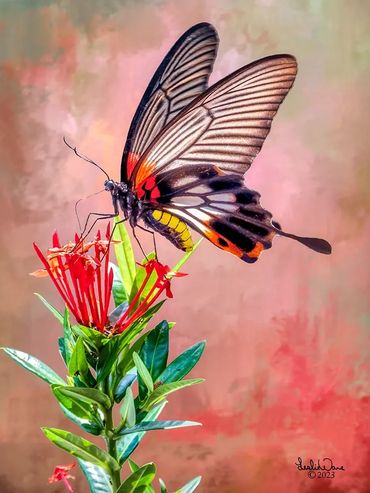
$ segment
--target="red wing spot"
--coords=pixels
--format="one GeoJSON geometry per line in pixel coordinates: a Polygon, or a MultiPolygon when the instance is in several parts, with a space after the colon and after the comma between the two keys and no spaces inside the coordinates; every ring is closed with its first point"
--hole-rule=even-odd
{"type": "Polygon", "coordinates": [[[148,179],[141,183],[137,190],[137,195],[139,199],[143,198],[146,192],[149,192],[149,197],[151,200],[156,199],[161,195],[159,189],[156,184],[156,180],[154,176],[150,176],[148,179]]]}
{"type": "Polygon", "coordinates": [[[152,193],[151,191],[150,198],[153,199],[157,199],[161,195],[158,187],[156,186],[157,187],[153,188],[152,193]]]}
{"type": "Polygon", "coordinates": [[[159,189],[156,184],[156,180],[154,176],[151,176],[145,181],[144,186],[145,184],[145,189],[149,191],[150,193],[150,197],[151,199],[155,199],[159,197],[160,196],[160,192],[159,189]]]}

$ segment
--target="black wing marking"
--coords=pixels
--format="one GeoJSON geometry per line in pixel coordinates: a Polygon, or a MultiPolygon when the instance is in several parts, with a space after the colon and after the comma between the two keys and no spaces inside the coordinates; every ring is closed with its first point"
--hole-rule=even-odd
{"type": "Polygon", "coordinates": [[[203,164],[216,165],[226,173],[243,175],[247,170],[260,150],[272,124],[272,120],[284,98],[293,84],[297,70],[295,57],[288,55],[274,55],[257,61],[241,68],[212,86],[179,114],[173,122],[162,131],[152,143],[135,167],[133,175],[136,188],[151,175],[178,168],[188,164],[203,164]]]}
{"type": "MultiPolygon", "coordinates": [[[[221,249],[228,251],[248,262],[255,262],[262,250],[270,248],[275,229],[271,224],[271,214],[259,205],[259,193],[248,189],[244,186],[242,177],[238,175],[227,175],[215,166],[203,165],[189,166],[163,174],[159,180],[146,192],[146,196],[142,199],[147,208],[149,217],[152,209],[162,210],[180,219],[204,236],[221,249]]],[[[170,239],[169,231],[161,231],[155,228],[159,232],[170,239]]]]}
{"type": "Polygon", "coordinates": [[[135,163],[148,147],[153,140],[166,125],[187,105],[195,98],[206,90],[209,76],[212,70],[218,47],[218,36],[213,26],[207,23],[201,23],[192,27],[181,36],[168,53],[153,76],[138,107],[131,124],[123,153],[121,165],[121,181],[128,182],[130,177],[131,171],[135,163]]]}
{"type": "MultiPolygon", "coordinates": [[[[189,165],[180,169],[173,170],[158,176],[151,188],[145,191],[146,195],[143,200],[149,210],[153,208],[165,211],[172,215],[181,219],[220,248],[236,255],[245,261],[251,263],[256,261],[263,250],[271,248],[273,237],[277,234],[297,240],[313,250],[327,254],[331,252],[330,244],[323,239],[302,237],[284,232],[278,224],[272,220],[272,214],[260,206],[260,194],[247,188],[244,184],[243,178],[237,174],[226,174],[217,167],[210,165],[189,165]]],[[[158,231],[165,236],[169,235],[158,231]]]]}

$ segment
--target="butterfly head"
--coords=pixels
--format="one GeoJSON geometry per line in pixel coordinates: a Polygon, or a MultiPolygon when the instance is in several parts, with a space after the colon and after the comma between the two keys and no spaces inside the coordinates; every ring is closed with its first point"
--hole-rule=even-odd
{"type": "Polygon", "coordinates": [[[116,184],[113,180],[109,179],[104,182],[104,186],[105,190],[111,192],[115,190],[116,184]]]}
{"type": "Polygon", "coordinates": [[[121,194],[124,194],[128,192],[128,187],[126,183],[122,182],[116,182],[113,180],[109,179],[104,182],[104,187],[106,191],[108,191],[112,193],[117,192],[121,194]]]}

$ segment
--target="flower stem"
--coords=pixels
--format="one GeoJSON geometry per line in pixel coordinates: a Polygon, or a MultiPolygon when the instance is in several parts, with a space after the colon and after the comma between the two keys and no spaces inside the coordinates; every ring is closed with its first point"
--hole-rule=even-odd
{"type": "MultiPolygon", "coordinates": [[[[106,441],[108,452],[112,457],[118,461],[117,458],[116,441],[112,437],[112,431],[114,427],[113,422],[112,412],[112,408],[108,408],[106,412],[106,426],[105,424],[106,436],[105,441],[106,441]]],[[[116,492],[121,484],[120,471],[112,470],[111,473],[111,478],[112,482],[113,492],[116,492]]]]}

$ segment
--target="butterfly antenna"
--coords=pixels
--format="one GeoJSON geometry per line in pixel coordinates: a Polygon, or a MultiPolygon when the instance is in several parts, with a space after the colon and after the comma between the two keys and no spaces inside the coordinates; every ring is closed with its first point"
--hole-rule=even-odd
{"type": "Polygon", "coordinates": [[[81,233],[82,229],[81,223],[78,212],[78,207],[81,201],[88,199],[105,191],[105,189],[103,189],[99,191],[82,198],[81,198],[75,202],[74,208],[78,223],[80,231],[81,233]]]}
{"type": "Polygon", "coordinates": [[[102,171],[106,176],[109,181],[110,179],[110,178],[106,171],[98,164],[86,156],[81,154],[78,152],[76,147],[74,147],[68,143],[65,137],[66,136],[63,136],[63,140],[64,142],[67,146],[69,148],[75,153],[75,155],[84,160],[92,164],[102,171]]]}
{"type": "Polygon", "coordinates": [[[77,219],[80,232],[82,231],[82,228],[78,212],[78,207],[79,203],[84,199],[82,198],[76,201],[74,206],[75,214],[77,219]]]}

